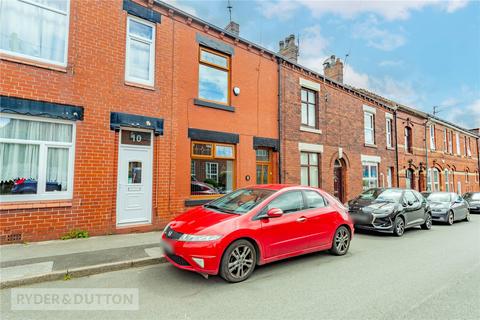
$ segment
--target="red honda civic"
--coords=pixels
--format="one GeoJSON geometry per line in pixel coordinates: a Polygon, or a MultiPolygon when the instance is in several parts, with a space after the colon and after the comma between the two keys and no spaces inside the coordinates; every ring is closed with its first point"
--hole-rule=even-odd
{"type": "Polygon", "coordinates": [[[335,255],[343,255],[347,253],[354,230],[353,224],[346,208],[337,200],[326,192],[315,188],[284,185],[258,185],[235,191],[200,207],[188,211],[171,221],[164,229],[161,243],[164,250],[166,259],[178,268],[198,272],[205,276],[218,274],[228,282],[239,282],[248,278],[254,270],[255,266],[282,259],[317,251],[328,250],[335,255]]]}

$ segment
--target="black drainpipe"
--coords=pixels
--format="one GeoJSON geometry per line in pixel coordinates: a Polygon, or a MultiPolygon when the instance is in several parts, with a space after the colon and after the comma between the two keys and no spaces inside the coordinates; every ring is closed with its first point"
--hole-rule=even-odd
{"type": "Polygon", "coordinates": [[[396,186],[399,187],[399,162],[398,145],[398,141],[397,122],[397,108],[395,108],[394,111],[394,117],[395,135],[395,156],[396,174],[396,186]]]}
{"type": "Polygon", "coordinates": [[[277,61],[278,87],[278,133],[279,140],[278,138],[279,143],[278,150],[278,173],[279,183],[282,183],[282,71],[281,73],[282,67],[282,63],[283,59],[279,57],[277,57],[277,61]]]}

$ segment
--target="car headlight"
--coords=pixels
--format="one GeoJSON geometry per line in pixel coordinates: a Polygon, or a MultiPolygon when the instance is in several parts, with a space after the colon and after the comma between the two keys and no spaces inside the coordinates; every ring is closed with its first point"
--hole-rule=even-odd
{"type": "Polygon", "coordinates": [[[184,234],[177,240],[180,241],[191,242],[210,241],[214,241],[219,239],[222,237],[219,235],[194,235],[184,234]]]}
{"type": "Polygon", "coordinates": [[[169,227],[170,224],[168,223],[164,228],[162,232],[163,233],[165,233],[169,227]]]}
{"type": "Polygon", "coordinates": [[[391,210],[378,210],[373,212],[374,215],[380,217],[385,217],[393,213],[391,210]]]}

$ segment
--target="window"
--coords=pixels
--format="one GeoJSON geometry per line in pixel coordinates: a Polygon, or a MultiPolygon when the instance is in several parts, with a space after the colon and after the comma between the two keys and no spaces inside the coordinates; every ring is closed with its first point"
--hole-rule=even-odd
{"type": "Polygon", "coordinates": [[[428,191],[432,191],[435,192],[440,191],[440,173],[438,169],[436,168],[431,168],[433,169],[428,169],[428,173],[429,177],[427,179],[427,185],[428,191]]]}
{"type": "Polygon", "coordinates": [[[270,209],[275,208],[281,209],[285,214],[299,211],[304,209],[304,203],[303,196],[301,191],[292,191],[280,195],[269,203],[266,207],[266,211],[270,209]]]}
{"type": "Polygon", "coordinates": [[[443,135],[444,140],[443,143],[443,151],[446,152],[448,151],[448,145],[447,130],[448,129],[444,128],[443,135]]]}
{"type": "Polygon", "coordinates": [[[316,153],[301,152],[301,184],[306,186],[319,187],[319,167],[318,154],[316,153]]]}
{"type": "Polygon", "coordinates": [[[375,140],[374,119],[374,114],[373,114],[369,112],[364,112],[364,127],[365,143],[367,144],[371,144],[371,145],[375,144],[375,140]]]}
{"type": "Polygon", "coordinates": [[[479,181],[479,172],[477,172],[479,171],[475,172],[475,182],[478,183],[479,181]]]}
{"type": "Polygon", "coordinates": [[[24,117],[7,116],[2,114],[0,122],[0,199],[7,201],[19,201],[43,199],[66,199],[71,198],[72,194],[75,127],[73,123],[66,121],[57,121],[24,117]]]}
{"type": "Polygon", "coordinates": [[[468,185],[469,181],[469,172],[467,169],[465,172],[465,181],[468,185]]]}
{"type": "Polygon", "coordinates": [[[308,209],[315,208],[322,208],[327,206],[325,199],[317,192],[316,191],[306,190],[304,192],[306,199],[307,203],[307,207],[308,209]]]}
{"type": "Polygon", "coordinates": [[[393,169],[392,167],[388,167],[387,170],[387,187],[392,187],[393,175],[393,169]]]}
{"type": "Polygon", "coordinates": [[[307,126],[317,128],[316,111],[316,92],[308,89],[302,88],[301,91],[301,124],[307,126]]]}
{"type": "Polygon", "coordinates": [[[154,82],[155,56],[155,24],[146,21],[135,17],[129,16],[127,19],[127,32],[126,57],[125,80],[133,82],[153,86],[154,82]]]}
{"type": "Polygon", "coordinates": [[[271,153],[269,149],[265,149],[261,148],[262,149],[256,149],[256,183],[259,184],[267,184],[270,182],[271,172],[271,153]]]}
{"type": "Polygon", "coordinates": [[[55,64],[63,66],[67,65],[69,19],[69,0],[50,1],[40,0],[0,0],[0,51],[9,54],[42,62],[55,64]]]}
{"type": "Polygon", "coordinates": [[[429,128],[430,134],[430,148],[431,150],[435,150],[436,149],[435,142],[435,127],[432,123],[429,128]]]}
{"type": "Polygon", "coordinates": [[[472,156],[471,151],[471,142],[470,137],[468,137],[468,141],[466,142],[467,148],[466,146],[467,150],[466,154],[469,158],[470,157],[472,156]]]}
{"type": "Polygon", "coordinates": [[[370,188],[377,188],[378,186],[378,167],[377,163],[373,163],[365,162],[362,164],[363,170],[363,190],[366,190],[370,188]]]}
{"type": "Polygon", "coordinates": [[[413,169],[409,169],[411,168],[405,170],[407,171],[405,173],[406,177],[406,189],[413,189],[414,187],[414,173],[413,169]]]}
{"type": "Polygon", "coordinates": [[[451,130],[449,133],[448,150],[448,152],[451,154],[453,154],[453,133],[451,130]]]}
{"type": "Polygon", "coordinates": [[[457,155],[461,155],[460,139],[460,136],[458,132],[456,134],[456,151],[457,155]]]}
{"type": "Polygon", "coordinates": [[[205,163],[206,167],[206,180],[212,180],[218,183],[218,163],[214,162],[207,162],[205,163]]]}
{"type": "Polygon", "coordinates": [[[412,191],[405,191],[404,196],[404,198],[407,203],[413,204],[420,201],[418,199],[412,191]]]}
{"type": "Polygon", "coordinates": [[[234,187],[233,178],[234,180],[234,171],[235,149],[234,145],[219,144],[208,142],[193,141],[191,145],[191,195],[200,196],[213,196],[227,193],[232,191],[234,187]]]}
{"type": "Polygon", "coordinates": [[[392,119],[388,118],[386,120],[386,139],[387,147],[391,148],[393,144],[392,126],[392,119]]]}
{"type": "Polygon", "coordinates": [[[409,153],[413,153],[413,148],[412,141],[413,143],[412,136],[412,131],[411,127],[405,127],[405,151],[409,153]]]}
{"type": "Polygon", "coordinates": [[[205,48],[200,48],[199,69],[199,98],[210,101],[217,102],[223,104],[229,104],[229,86],[230,58],[229,56],[212,51],[205,48]]]}

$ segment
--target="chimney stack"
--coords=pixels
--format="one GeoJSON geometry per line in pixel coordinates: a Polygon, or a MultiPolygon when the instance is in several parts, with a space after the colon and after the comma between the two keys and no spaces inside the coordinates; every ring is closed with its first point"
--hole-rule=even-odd
{"type": "Polygon", "coordinates": [[[324,75],[329,78],[337,82],[342,83],[343,83],[343,62],[339,59],[341,58],[336,58],[335,55],[331,55],[323,64],[324,70],[324,75]]]}
{"type": "Polygon", "coordinates": [[[297,62],[299,49],[295,42],[295,37],[292,33],[283,41],[279,41],[279,51],[278,53],[288,60],[292,61],[296,63],[297,62]]]}
{"type": "Polygon", "coordinates": [[[231,22],[225,27],[225,30],[237,36],[239,36],[239,24],[233,21],[229,21],[231,22]]]}

